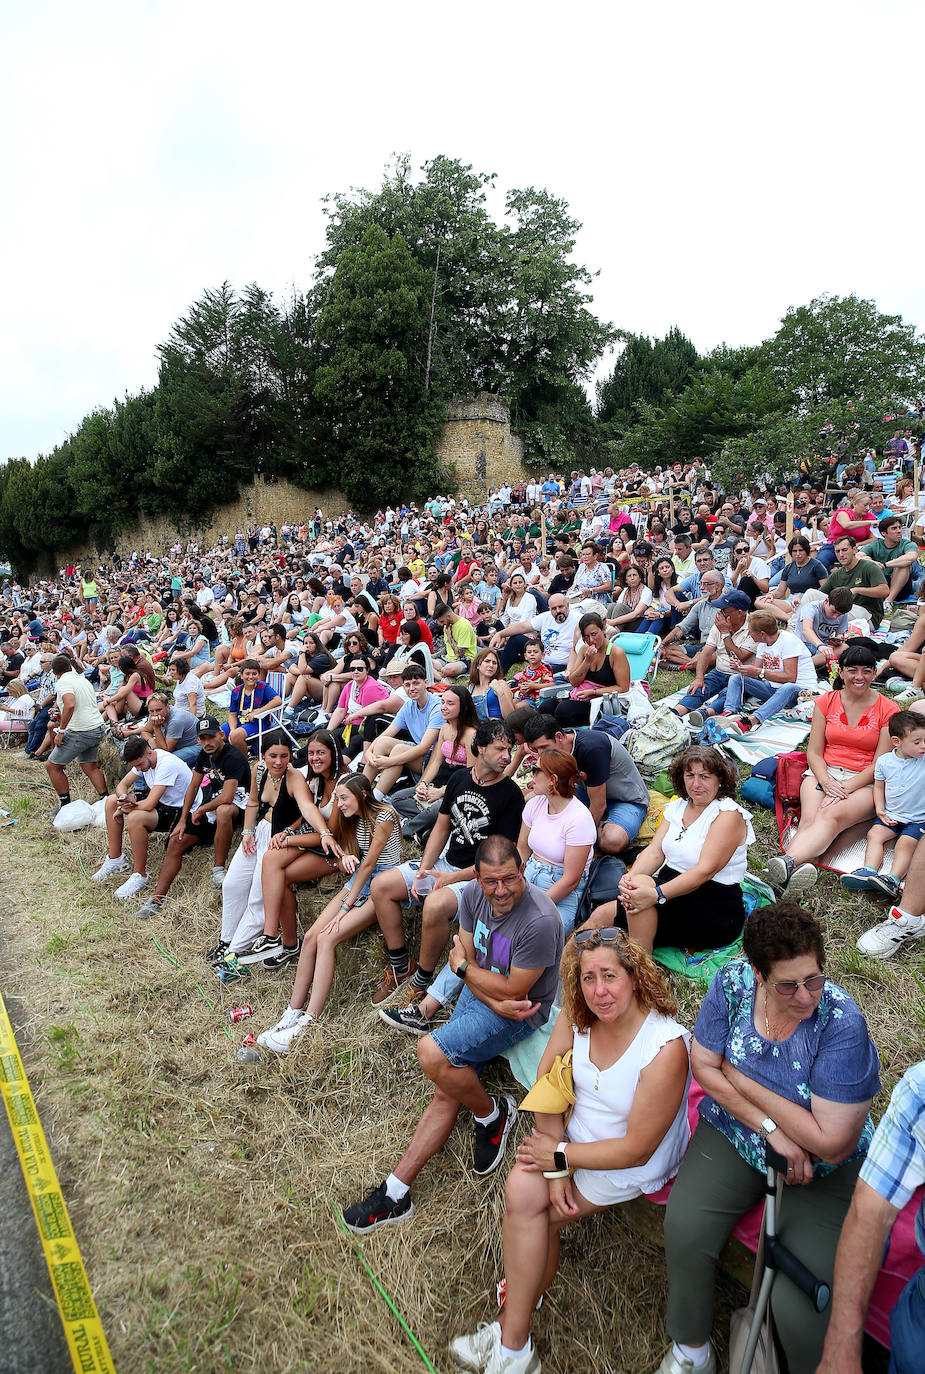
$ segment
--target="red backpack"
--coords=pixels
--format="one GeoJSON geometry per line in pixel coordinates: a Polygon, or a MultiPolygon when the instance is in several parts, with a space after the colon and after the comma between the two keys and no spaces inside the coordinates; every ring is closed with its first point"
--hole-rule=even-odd
{"type": "Polygon", "coordinates": [[[783,844],[785,834],[800,815],[800,791],[803,779],[808,766],[806,752],[797,751],[778,756],[776,776],[775,808],[780,838],[783,844]]]}

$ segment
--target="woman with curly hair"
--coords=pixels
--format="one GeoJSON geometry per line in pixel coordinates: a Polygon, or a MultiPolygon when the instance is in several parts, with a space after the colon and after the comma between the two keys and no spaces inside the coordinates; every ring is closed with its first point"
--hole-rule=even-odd
{"type": "Polygon", "coordinates": [[[575,1102],[566,1126],[562,1113],[536,1112],[534,1132],[519,1145],[517,1162],[507,1179],[503,1234],[504,1276],[502,1318],[450,1343],[450,1352],[467,1369],[497,1368],[525,1374],[539,1374],[541,1366],[530,1339],[530,1317],[555,1276],[558,1267],[560,1230],[569,1222],[646,1193],[654,1193],[675,1176],[688,1143],[687,1096],[689,1083],[688,1032],[673,1019],[676,1007],[663,976],[648,953],[620,929],[580,930],[566,945],[562,966],[564,1002],[538,1070],[538,1079],[552,1069],[556,1057],[570,1052],[575,1102]]]}
{"type": "Polygon", "coordinates": [[[750,814],[734,800],[738,776],[732,764],[712,747],[696,745],[684,750],[672,763],[668,773],[678,798],[668,803],[654,837],[619,883],[619,900],[606,903],[592,911],[589,925],[602,926],[625,922],[630,934],[650,951],[656,943],[698,950],[719,948],[732,942],[742,932],[745,914],[741,881],[746,871],[748,845],[755,840],[750,814]]]}

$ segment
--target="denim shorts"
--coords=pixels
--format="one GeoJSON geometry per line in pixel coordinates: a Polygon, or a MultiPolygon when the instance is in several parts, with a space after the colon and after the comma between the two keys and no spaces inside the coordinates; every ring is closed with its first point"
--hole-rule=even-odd
{"type": "Polygon", "coordinates": [[[534,1028],[525,1021],[515,1021],[502,1018],[476,997],[468,987],[464,986],[450,1020],[431,1033],[431,1038],[452,1066],[479,1068],[531,1034],[534,1028]]]}
{"type": "Polygon", "coordinates": [[[879,827],[887,830],[897,839],[907,837],[918,841],[925,832],[925,822],[895,822],[887,826],[879,819],[874,821],[871,828],[879,827]]]}
{"type": "MultiPolygon", "coordinates": [[[[419,861],[408,861],[400,865],[398,870],[405,882],[407,894],[407,902],[412,905],[419,905],[422,901],[412,896],[411,887],[420,866],[419,861]]],[[[448,885],[441,890],[448,890],[454,893],[457,903],[457,910],[467,883],[461,882],[448,885]]],[[[446,860],[442,854],[432,866],[437,872],[457,872],[446,860]]]]}
{"type": "Polygon", "coordinates": [[[92,763],[97,761],[99,749],[105,729],[102,725],[96,729],[88,731],[79,731],[68,728],[64,731],[62,742],[54,747],[49,756],[49,761],[62,767],[74,761],[81,763],[92,763]]]}
{"type": "MultiPolygon", "coordinates": [[[[525,879],[546,893],[563,875],[564,867],[549,863],[532,854],[525,867],[525,879]]],[[[586,868],[575,888],[556,903],[566,937],[572,934],[578,906],[587,881],[588,869],[586,868]]]]}
{"type": "Polygon", "coordinates": [[[394,866],[390,863],[379,861],[376,865],[364,884],[361,890],[351,902],[351,907],[356,907],[360,905],[369,898],[372,879],[378,874],[389,870],[394,866]]]}
{"type": "Polygon", "coordinates": [[[601,823],[606,824],[614,823],[621,826],[626,831],[630,844],[636,838],[648,813],[648,807],[641,804],[617,801],[607,804],[601,823]]]}

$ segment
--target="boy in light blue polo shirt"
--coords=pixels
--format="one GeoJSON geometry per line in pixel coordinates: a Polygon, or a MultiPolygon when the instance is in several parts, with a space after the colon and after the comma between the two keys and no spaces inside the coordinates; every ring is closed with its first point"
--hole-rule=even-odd
{"type": "Polygon", "coordinates": [[[402,669],[402,683],[408,697],[389,727],[367,746],[364,758],[364,774],[373,782],[376,796],[382,801],[406,768],[415,778],[419,776],[436,741],[443,723],[439,697],[428,692],[424,669],[414,662],[402,669]],[[398,738],[403,733],[408,739],[398,738]]]}
{"type": "Polygon", "coordinates": [[[888,720],[888,727],[893,749],[876,760],[874,771],[874,798],[877,817],[868,834],[863,868],[842,876],[842,884],[851,890],[878,890],[895,901],[899,896],[904,878],[919,840],[925,832],[925,716],[909,711],[899,711],[888,720]],[[895,841],[890,872],[882,874],[878,871],[883,860],[885,846],[891,838],[895,841]]]}

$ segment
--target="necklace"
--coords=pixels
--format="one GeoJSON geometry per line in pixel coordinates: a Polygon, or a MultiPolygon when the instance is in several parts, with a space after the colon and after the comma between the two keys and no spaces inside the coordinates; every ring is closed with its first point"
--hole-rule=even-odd
{"type": "Polygon", "coordinates": [[[766,1038],[770,1040],[771,1036],[767,1009],[768,1007],[768,999],[767,988],[764,986],[764,1019],[766,1031],[766,1038]]]}

